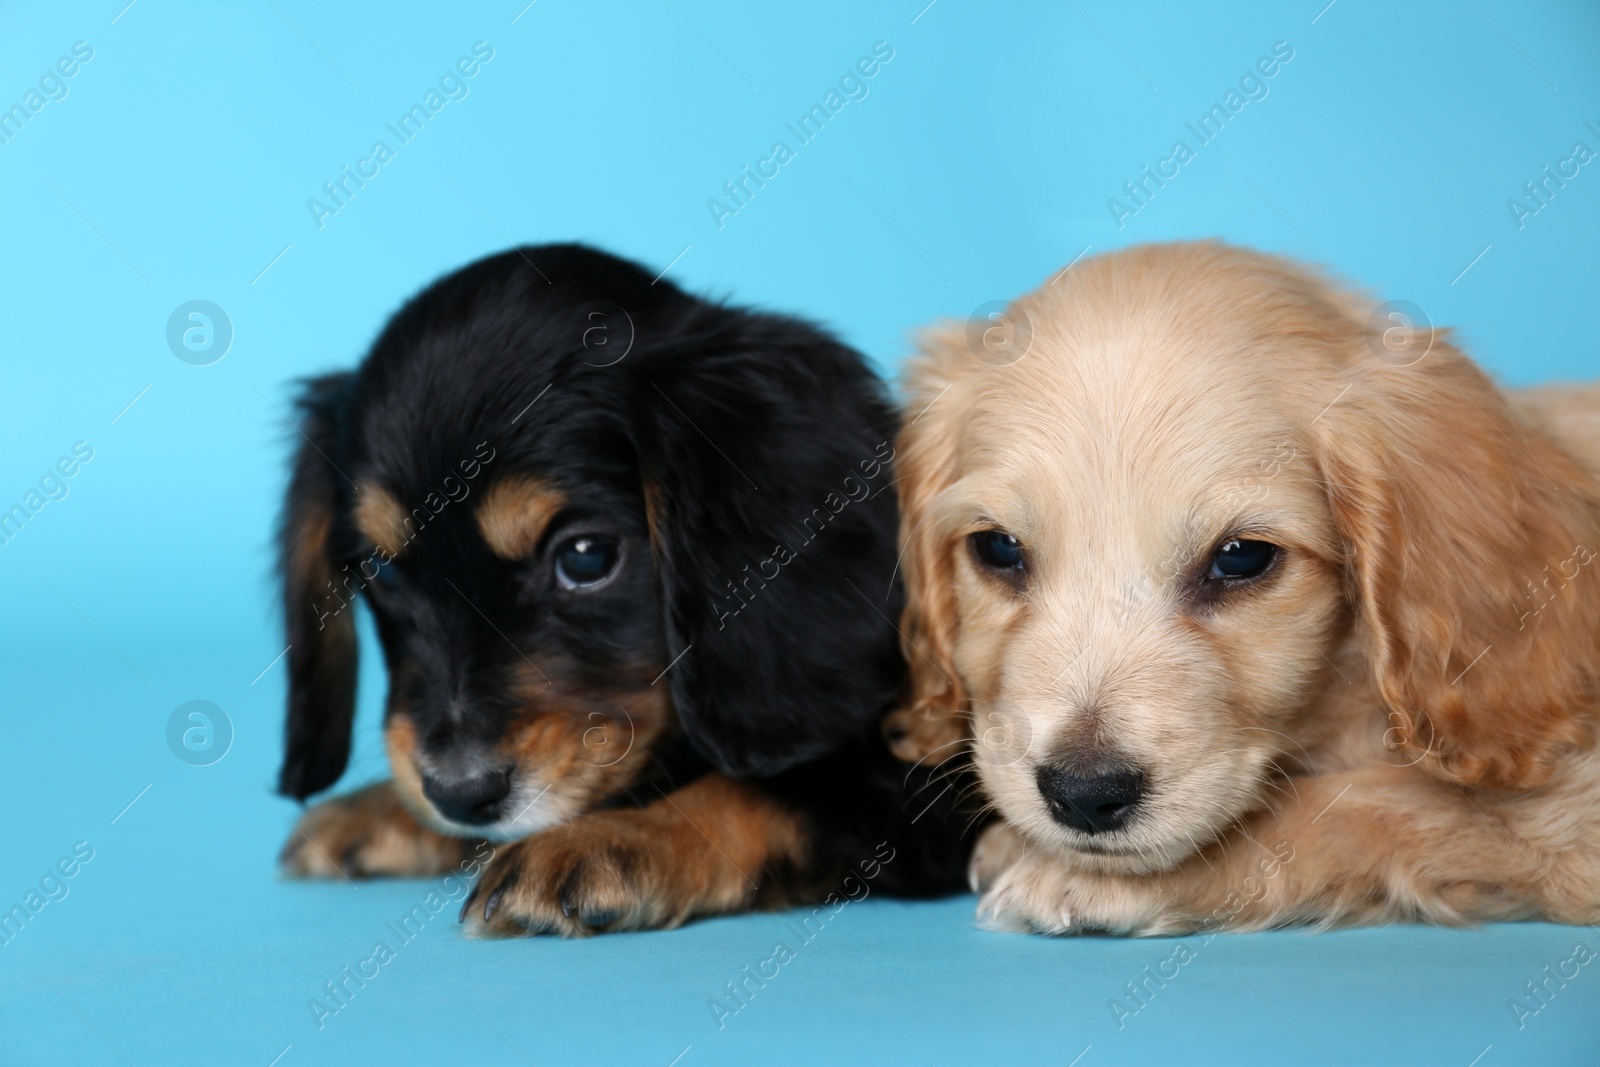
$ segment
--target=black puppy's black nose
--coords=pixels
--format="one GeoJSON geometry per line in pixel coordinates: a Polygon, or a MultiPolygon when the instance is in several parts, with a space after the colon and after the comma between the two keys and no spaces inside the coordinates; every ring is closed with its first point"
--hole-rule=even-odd
{"type": "Polygon", "coordinates": [[[1144,793],[1144,778],[1141,772],[1119,769],[1079,774],[1055,767],[1041,766],[1037,773],[1038,788],[1047,801],[1053,818],[1062,824],[1090,835],[1119,829],[1128,821],[1144,793]]]}
{"type": "Polygon", "coordinates": [[[463,824],[480,825],[494,821],[501,814],[501,803],[510,792],[512,771],[508,768],[457,781],[442,781],[427,775],[423,775],[423,792],[442,815],[451,820],[463,824]]]}

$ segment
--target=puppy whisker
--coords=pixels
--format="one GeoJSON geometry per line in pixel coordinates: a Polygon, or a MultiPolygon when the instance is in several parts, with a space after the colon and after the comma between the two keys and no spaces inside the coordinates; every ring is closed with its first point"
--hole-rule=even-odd
{"type": "Polygon", "coordinates": [[[953,747],[965,745],[974,740],[964,736],[953,741],[938,746],[922,756],[907,769],[905,781],[908,785],[911,775],[926,761],[938,753],[953,747]]]}
{"type": "Polygon", "coordinates": [[[1244,726],[1243,729],[1258,731],[1281,737],[1298,749],[1304,760],[1304,764],[1310,773],[1315,774],[1316,770],[1315,761],[1306,748],[1296,738],[1284,732],[1260,726],[1244,726]]]}

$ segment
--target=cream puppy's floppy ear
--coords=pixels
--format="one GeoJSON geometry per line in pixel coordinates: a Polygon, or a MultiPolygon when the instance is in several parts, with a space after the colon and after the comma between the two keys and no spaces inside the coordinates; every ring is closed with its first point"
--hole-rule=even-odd
{"type": "Polygon", "coordinates": [[[954,597],[953,555],[949,550],[949,531],[939,528],[929,505],[940,492],[956,481],[962,406],[958,382],[979,362],[967,347],[962,329],[953,326],[928,332],[921,339],[921,352],[908,367],[904,426],[897,441],[896,469],[901,519],[902,571],[908,600],[901,624],[903,650],[909,663],[910,693],[903,707],[887,717],[883,729],[896,756],[913,763],[927,759],[935,765],[959,753],[968,731],[968,700],[952,660],[958,621],[954,597]]]}
{"type": "Polygon", "coordinates": [[[1495,386],[1440,333],[1415,337],[1427,354],[1412,366],[1394,366],[1373,357],[1364,341],[1352,343],[1345,391],[1313,424],[1336,520],[1348,548],[1351,582],[1372,672],[1395,725],[1387,739],[1437,776],[1457,783],[1508,789],[1533,788],[1550,778],[1562,753],[1590,744],[1600,662],[1600,573],[1589,565],[1600,546],[1595,478],[1568,452],[1513,411],[1495,386]]]}

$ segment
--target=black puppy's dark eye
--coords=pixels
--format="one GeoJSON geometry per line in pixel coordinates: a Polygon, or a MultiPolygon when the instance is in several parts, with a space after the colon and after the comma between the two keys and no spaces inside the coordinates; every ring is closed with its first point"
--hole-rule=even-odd
{"type": "Polygon", "coordinates": [[[616,570],[620,557],[620,546],[616,541],[590,536],[580,536],[563,543],[555,552],[555,573],[557,582],[562,588],[571,589],[595,586],[605,581],[616,570]]]}
{"type": "Polygon", "coordinates": [[[1271,565],[1278,551],[1275,545],[1265,541],[1244,539],[1231,539],[1224,542],[1215,552],[1207,576],[1208,580],[1245,580],[1257,577],[1271,565]]]}
{"type": "Polygon", "coordinates": [[[341,573],[342,580],[358,579],[357,587],[375,595],[383,595],[396,589],[401,583],[396,564],[392,559],[386,563],[381,562],[379,556],[375,553],[344,564],[341,573]]]}
{"type": "Polygon", "coordinates": [[[975,533],[970,537],[973,551],[982,562],[995,569],[1022,571],[1025,567],[1022,542],[1013,535],[999,530],[989,530],[975,533]]]}

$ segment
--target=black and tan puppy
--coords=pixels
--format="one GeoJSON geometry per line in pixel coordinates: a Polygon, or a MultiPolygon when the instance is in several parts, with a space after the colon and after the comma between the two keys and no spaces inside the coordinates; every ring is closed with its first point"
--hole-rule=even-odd
{"type": "Polygon", "coordinates": [[[282,862],[291,875],[422,875],[454,869],[476,838],[503,842],[462,912],[478,930],[567,934],[674,925],[692,917],[821,899],[853,869],[871,869],[878,890],[920,896],[960,888],[967,842],[950,810],[957,791],[906,774],[878,740],[878,721],[902,689],[904,670],[891,620],[899,615],[891,464],[895,416],[860,355],[804,322],[700,301],[631,264],[578,245],[527,247],[477,262],[431,286],[395,314],[358,370],[308,383],[282,536],[289,649],[289,714],[281,791],[301,800],[334,784],[349,758],[357,672],[356,601],[369,605],[389,668],[385,737],[394,779],[312,807],[289,843],[282,862]]]}

